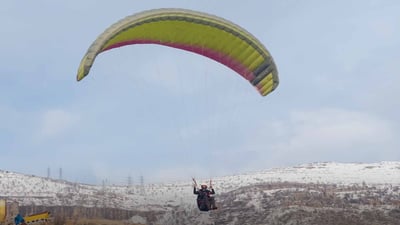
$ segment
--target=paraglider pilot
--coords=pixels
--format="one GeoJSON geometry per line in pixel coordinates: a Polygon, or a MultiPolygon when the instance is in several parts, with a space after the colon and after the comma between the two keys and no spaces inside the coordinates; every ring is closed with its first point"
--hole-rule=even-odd
{"type": "Polygon", "coordinates": [[[197,202],[198,208],[202,211],[207,211],[217,209],[216,205],[215,204],[215,200],[213,196],[210,196],[216,193],[210,184],[210,189],[208,189],[207,184],[201,184],[201,188],[199,190],[195,182],[193,193],[197,195],[197,202]]]}

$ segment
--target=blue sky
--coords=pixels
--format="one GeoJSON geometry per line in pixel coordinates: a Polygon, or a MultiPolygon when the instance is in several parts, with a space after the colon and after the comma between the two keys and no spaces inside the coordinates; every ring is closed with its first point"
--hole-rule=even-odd
{"type": "Polygon", "coordinates": [[[73,181],[98,184],[107,179],[109,183],[126,184],[130,175],[136,184],[142,174],[146,182],[160,182],[178,180],[189,180],[193,176],[204,178],[318,161],[357,162],[370,162],[400,160],[400,105],[399,101],[400,65],[400,2],[395,0],[307,1],[286,0],[266,1],[168,1],[164,0],[150,1],[121,0],[117,1],[61,1],[41,0],[24,2],[5,0],[0,9],[1,40],[0,45],[0,169],[45,176],[49,167],[53,178],[58,178],[58,168],[63,168],[63,178],[73,181]],[[262,97],[246,81],[229,69],[209,59],[176,49],[152,45],[127,46],[99,55],[87,79],[77,83],[75,78],[79,62],[93,40],[112,23],[131,14],[154,8],[185,8],[214,14],[234,22],[252,33],[270,50],[279,69],[280,84],[276,90],[266,97],[262,97]]]}

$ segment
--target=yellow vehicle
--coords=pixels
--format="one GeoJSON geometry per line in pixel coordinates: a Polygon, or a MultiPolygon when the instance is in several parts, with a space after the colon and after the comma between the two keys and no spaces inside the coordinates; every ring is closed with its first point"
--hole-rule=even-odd
{"type": "Polygon", "coordinates": [[[6,201],[4,199],[0,199],[0,223],[1,223],[5,222],[7,213],[6,208],[6,201]]]}
{"type": "Polygon", "coordinates": [[[46,221],[50,218],[50,212],[46,211],[44,212],[43,212],[31,215],[24,217],[25,223],[28,224],[37,222],[46,221]]]}
{"type": "MultiPolygon", "coordinates": [[[[4,199],[0,199],[0,225],[7,224],[14,224],[14,219],[17,214],[19,215],[18,212],[18,203],[9,203],[4,199]]],[[[23,217],[24,223],[21,224],[34,224],[38,223],[40,224],[44,222],[45,223],[52,218],[50,218],[50,213],[49,211],[45,211],[43,212],[34,214],[23,217]]]]}

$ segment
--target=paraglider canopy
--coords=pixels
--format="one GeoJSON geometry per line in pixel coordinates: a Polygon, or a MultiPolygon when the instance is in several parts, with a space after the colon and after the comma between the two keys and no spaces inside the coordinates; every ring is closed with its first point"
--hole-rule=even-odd
{"type": "Polygon", "coordinates": [[[102,52],[115,48],[127,45],[138,44],[155,44],[167,46],[188,51],[208,57],[230,68],[247,80],[257,89],[262,96],[269,94],[277,87],[279,82],[277,68],[270,54],[263,44],[252,35],[244,29],[233,23],[222,18],[204,13],[182,9],[156,9],[143,12],[129,16],[117,22],[105,30],[92,44],[84,56],[78,69],[77,80],[79,81],[88,75],[96,57],[102,52]]]}

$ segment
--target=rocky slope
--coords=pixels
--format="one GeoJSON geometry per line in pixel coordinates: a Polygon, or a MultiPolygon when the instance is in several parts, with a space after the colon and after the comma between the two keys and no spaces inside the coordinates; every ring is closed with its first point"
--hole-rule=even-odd
{"type": "Polygon", "coordinates": [[[219,209],[209,213],[201,213],[196,209],[190,181],[185,182],[162,184],[148,184],[144,186],[94,186],[19,174],[0,170],[0,198],[5,198],[9,201],[17,201],[25,213],[48,209],[52,211],[54,216],[73,217],[100,217],[108,219],[129,219],[135,222],[146,224],[310,224],[400,224],[400,162],[382,162],[370,164],[315,163],[286,168],[279,168],[244,174],[217,178],[213,180],[217,193],[216,197],[219,204],[219,209]]]}

